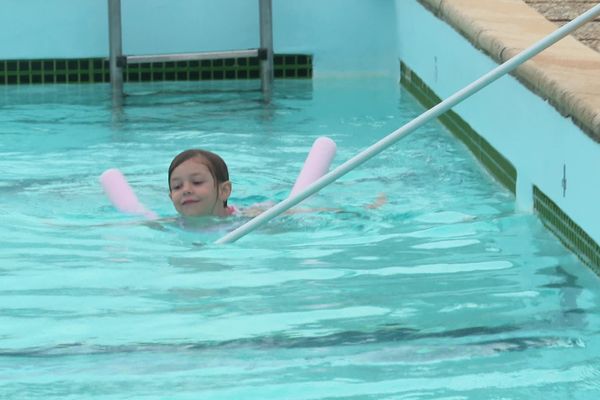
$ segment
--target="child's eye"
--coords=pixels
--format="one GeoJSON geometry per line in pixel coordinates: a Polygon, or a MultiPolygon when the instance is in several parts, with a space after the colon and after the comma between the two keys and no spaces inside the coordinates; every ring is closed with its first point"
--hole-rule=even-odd
{"type": "Polygon", "coordinates": [[[193,184],[196,185],[200,185],[204,183],[204,181],[194,181],[193,184]]]}
{"type": "Polygon", "coordinates": [[[172,185],[172,190],[177,190],[181,188],[183,186],[180,184],[174,184],[176,185],[172,185]]]}

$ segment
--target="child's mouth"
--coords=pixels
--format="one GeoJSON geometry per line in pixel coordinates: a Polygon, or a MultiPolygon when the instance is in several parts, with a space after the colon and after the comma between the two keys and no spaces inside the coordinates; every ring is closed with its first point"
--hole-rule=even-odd
{"type": "Polygon", "coordinates": [[[192,199],[189,199],[182,201],[181,205],[187,205],[191,204],[196,203],[199,201],[197,200],[192,199]]]}

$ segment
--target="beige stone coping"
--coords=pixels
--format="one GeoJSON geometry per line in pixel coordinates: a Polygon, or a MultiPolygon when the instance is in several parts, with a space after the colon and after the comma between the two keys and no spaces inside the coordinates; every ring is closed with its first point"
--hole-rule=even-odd
{"type": "MultiPolygon", "coordinates": [[[[513,74],[531,90],[549,101],[562,115],[570,116],[578,126],[595,140],[600,142],[600,54],[581,43],[570,35],[536,56],[515,70],[513,74]]],[[[468,39],[474,45],[484,51],[499,63],[504,62],[559,28],[521,0],[418,0],[437,16],[447,22],[468,39]]]]}

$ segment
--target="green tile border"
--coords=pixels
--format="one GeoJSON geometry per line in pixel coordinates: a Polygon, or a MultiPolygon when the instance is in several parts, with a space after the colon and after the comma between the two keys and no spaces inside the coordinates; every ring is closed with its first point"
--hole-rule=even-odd
{"type": "Polygon", "coordinates": [[[573,252],[598,275],[600,276],[600,246],[580,227],[571,219],[548,197],[541,191],[538,187],[534,186],[534,208],[540,217],[545,226],[555,234],[563,244],[573,252]]]}
{"type": "Polygon", "coordinates": [[[312,55],[298,54],[279,55],[277,53],[274,57],[274,78],[312,78],[312,55]]]}
{"type": "MultiPolygon", "coordinates": [[[[534,208],[543,224],[571,251],[600,276],[600,246],[547,196],[538,187],[533,186],[534,208]]],[[[442,123],[469,148],[478,160],[505,186],[514,193],[516,192],[516,179],[517,173],[515,167],[476,132],[457,114],[453,111],[449,111],[438,118],[442,123]]],[[[407,65],[401,62],[401,84],[425,107],[430,108],[439,103],[440,99],[407,65]]]]}
{"type": "Polygon", "coordinates": [[[73,83],[90,82],[106,82],[110,80],[108,73],[108,62],[102,59],[90,58],[84,59],[44,59],[10,60],[0,60],[0,85],[23,84],[73,83]]]}
{"type": "MultiPolygon", "coordinates": [[[[107,58],[83,58],[81,59],[42,59],[0,60],[0,85],[12,85],[60,83],[103,83],[110,82],[109,66],[107,58]]],[[[260,79],[260,67],[258,57],[241,57],[230,59],[130,64],[125,67],[123,74],[125,82],[180,81],[260,79]]],[[[275,54],[274,59],[274,77],[280,79],[311,79],[313,74],[312,55],[304,54],[275,54]]]]}
{"type": "MultiPolygon", "coordinates": [[[[474,155],[496,179],[514,194],[516,193],[516,168],[481,136],[463,119],[451,109],[438,118],[443,125],[466,145],[474,155]]],[[[400,66],[401,78],[401,83],[425,108],[431,108],[442,101],[405,63],[401,62],[400,66]]]]}

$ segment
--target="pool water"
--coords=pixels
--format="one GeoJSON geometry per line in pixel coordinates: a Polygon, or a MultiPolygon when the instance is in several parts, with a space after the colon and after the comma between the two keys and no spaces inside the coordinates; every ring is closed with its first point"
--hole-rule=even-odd
{"type": "Polygon", "coordinates": [[[128,85],[124,108],[113,109],[107,85],[0,87],[0,397],[9,399],[122,399],[435,399],[498,398],[596,399],[600,390],[599,280],[548,232],[533,215],[515,211],[514,197],[482,169],[463,146],[433,121],[300,205],[317,211],[282,216],[231,245],[214,245],[223,234],[246,221],[242,216],[211,222],[204,227],[184,230],[175,223],[147,225],[139,217],[118,213],[103,194],[98,178],[106,168],[121,168],[142,202],[163,217],[176,216],[167,194],[167,168],[172,158],[185,148],[202,147],[219,153],[228,162],[234,187],[231,203],[240,207],[286,198],[314,139],[325,134],[338,143],[334,167],[423,112],[414,99],[390,79],[277,81],[272,102],[265,105],[255,82],[174,83],[128,85]],[[366,207],[383,193],[388,201],[379,208],[366,207]]]}

